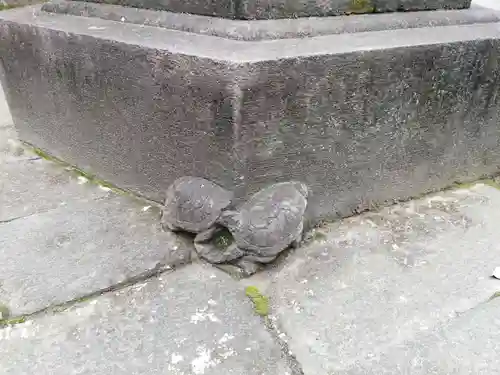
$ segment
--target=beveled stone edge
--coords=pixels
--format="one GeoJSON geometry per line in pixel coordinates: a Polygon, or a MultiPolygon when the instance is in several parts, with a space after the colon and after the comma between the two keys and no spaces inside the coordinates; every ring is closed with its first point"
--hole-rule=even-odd
{"type": "Polygon", "coordinates": [[[288,19],[264,20],[236,20],[214,17],[126,7],[116,5],[89,3],[80,1],[54,0],[43,5],[42,10],[49,13],[53,13],[87,17],[91,17],[146,26],[150,26],[236,40],[251,41],[302,38],[350,33],[442,26],[463,25],[483,23],[500,22],[500,12],[478,7],[460,10],[444,10],[409,12],[369,14],[346,16],[315,17],[288,19]]]}
{"type": "Polygon", "coordinates": [[[336,34],[304,38],[251,41],[244,41],[161,28],[107,20],[91,17],[84,17],[42,12],[40,5],[21,8],[0,12],[0,26],[7,32],[10,27],[29,27],[44,33],[53,32],[61,32],[84,39],[86,43],[91,43],[93,39],[107,40],[113,43],[120,43],[188,58],[196,56],[196,61],[209,61],[214,64],[214,69],[227,69],[224,74],[239,75],[241,69],[258,68],[264,63],[305,58],[321,58],[325,56],[354,54],[380,50],[388,51],[395,49],[420,48],[429,45],[466,43],[484,40],[500,41],[500,22],[495,22],[419,28],[417,33],[414,29],[401,29],[366,32],[336,34]]]}
{"type": "Polygon", "coordinates": [[[178,13],[185,13],[239,20],[270,20],[307,17],[320,17],[359,14],[437,10],[465,9],[470,8],[472,0],[331,0],[319,2],[310,0],[300,1],[267,0],[263,3],[244,0],[213,0],[206,2],[195,0],[74,0],[79,1],[111,4],[143,9],[162,10],[178,13]]]}

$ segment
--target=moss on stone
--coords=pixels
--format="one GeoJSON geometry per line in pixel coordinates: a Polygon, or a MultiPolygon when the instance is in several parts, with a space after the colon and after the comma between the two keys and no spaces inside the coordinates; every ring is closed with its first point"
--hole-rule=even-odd
{"type": "Polygon", "coordinates": [[[500,297],[500,291],[496,291],[498,292],[493,293],[491,297],[489,298],[489,302],[490,301],[499,297],[500,297]]]}
{"type": "Polygon", "coordinates": [[[500,190],[500,183],[499,183],[494,179],[482,179],[471,182],[459,183],[454,183],[451,188],[452,189],[469,189],[477,185],[477,184],[481,184],[489,186],[500,190]]]}
{"type": "Polygon", "coordinates": [[[68,310],[69,309],[76,305],[84,303],[96,297],[92,294],[76,298],[50,307],[50,311],[54,313],[61,313],[68,310]]]}
{"type": "Polygon", "coordinates": [[[20,324],[26,322],[27,318],[24,316],[20,316],[18,317],[14,317],[9,319],[1,320],[0,321],[0,326],[4,326],[20,324]]]}
{"type": "Polygon", "coordinates": [[[214,239],[214,243],[217,248],[221,250],[224,250],[228,248],[234,241],[234,240],[231,234],[228,229],[223,229],[216,234],[214,239]]]}
{"type": "Polygon", "coordinates": [[[255,313],[261,316],[267,316],[269,313],[269,298],[261,294],[257,287],[253,286],[248,286],[245,290],[246,296],[250,298],[254,305],[254,309],[255,313]]]}
{"type": "Polygon", "coordinates": [[[350,9],[351,13],[358,14],[371,13],[375,12],[375,8],[371,1],[372,0],[351,0],[350,9]]]}
{"type": "Polygon", "coordinates": [[[479,183],[482,183],[489,186],[500,190],[500,183],[493,179],[489,179],[485,180],[480,180],[479,183]]]}
{"type": "Polygon", "coordinates": [[[0,322],[4,321],[5,320],[9,319],[10,315],[10,310],[7,305],[1,304],[0,305],[0,322]]]}
{"type": "Polygon", "coordinates": [[[55,163],[61,164],[62,162],[58,159],[50,155],[44,151],[42,149],[31,146],[28,147],[31,149],[32,153],[33,152],[41,158],[55,163]]]}
{"type": "Polygon", "coordinates": [[[28,143],[23,142],[24,147],[30,150],[41,158],[59,165],[67,169],[71,173],[77,176],[87,179],[90,183],[109,189],[115,193],[124,196],[128,196],[133,198],[137,200],[144,201],[151,205],[157,206],[160,203],[155,202],[128,191],[120,188],[109,182],[99,178],[94,174],[90,173],[68,163],[58,158],[53,156],[47,152],[28,143]]]}
{"type": "Polygon", "coordinates": [[[4,304],[0,304],[0,327],[11,325],[13,325],[23,323],[27,320],[25,316],[21,316],[11,317],[11,313],[9,308],[5,305],[4,304]]]}
{"type": "Polygon", "coordinates": [[[15,8],[20,6],[21,5],[5,4],[0,4],[0,11],[11,9],[15,8]]]}
{"type": "Polygon", "coordinates": [[[40,1],[28,2],[21,2],[23,1],[13,4],[6,4],[0,3],[0,11],[18,8],[38,4],[42,4],[48,1],[49,0],[38,0],[40,1]]]}
{"type": "Polygon", "coordinates": [[[478,183],[475,181],[473,182],[456,182],[448,189],[469,189],[476,185],[478,183]]]}

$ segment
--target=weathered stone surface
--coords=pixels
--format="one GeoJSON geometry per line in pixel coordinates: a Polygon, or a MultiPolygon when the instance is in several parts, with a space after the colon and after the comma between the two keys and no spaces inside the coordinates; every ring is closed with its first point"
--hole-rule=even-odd
{"type": "Polygon", "coordinates": [[[483,185],[467,190],[451,191],[389,208],[377,213],[364,214],[323,228],[326,237],[298,251],[288,259],[283,269],[275,274],[275,279],[265,293],[271,296],[273,314],[277,316],[277,323],[286,335],[290,348],[302,365],[305,375],[350,374],[463,374],[484,373],[487,360],[495,362],[489,370],[495,372],[499,362],[493,360],[498,350],[494,334],[498,328],[498,321],[492,324],[492,332],[482,338],[475,337],[486,330],[493,318],[493,311],[470,332],[465,329],[468,324],[472,327],[474,320],[464,324],[453,321],[473,309],[477,309],[500,289],[500,283],[490,277],[492,270],[497,266],[500,237],[497,224],[500,219],[500,190],[483,185]],[[474,352],[465,354],[468,349],[474,352]]]}
{"type": "Polygon", "coordinates": [[[157,214],[150,210],[144,211],[143,206],[128,199],[116,196],[107,199],[70,201],[66,207],[61,205],[56,209],[0,224],[0,255],[2,270],[0,277],[0,301],[9,307],[13,314],[25,314],[106,288],[160,267],[188,262],[192,247],[181,238],[161,230],[157,214]]]}
{"type": "Polygon", "coordinates": [[[498,10],[500,10],[500,4],[495,0],[475,0],[470,4],[477,8],[481,7],[486,8],[498,10]]]}
{"type": "MultiPolygon", "coordinates": [[[[32,20],[48,26],[57,20],[86,32],[101,34],[105,31],[119,36],[123,27],[134,34],[136,46],[80,36],[75,35],[71,42],[62,33],[44,28],[36,29],[7,22],[2,23],[1,29],[13,36],[16,29],[30,39],[29,44],[48,65],[35,67],[33,59],[19,74],[12,72],[10,49],[14,48],[26,58],[33,53],[24,47],[27,42],[12,43],[4,43],[0,53],[11,111],[22,139],[38,146],[83,169],[98,172],[99,176],[120,186],[157,198],[175,178],[188,174],[214,176],[224,185],[232,185],[231,169],[227,164],[231,130],[221,118],[214,119],[214,112],[222,114],[230,109],[228,99],[223,93],[232,76],[230,68],[207,59],[193,60],[189,57],[169,53],[161,47],[163,38],[147,37],[150,32],[179,33],[160,29],[147,28],[135,31],[137,26],[106,21],[57,15],[39,14],[32,20]],[[33,90],[35,87],[45,87],[44,98],[33,90]],[[51,44],[36,49],[37,39],[51,44]],[[145,49],[139,47],[144,41],[150,46],[145,49]],[[77,77],[83,79],[82,85],[76,83],[77,77]],[[87,41],[86,47],[81,46],[79,41],[87,41]],[[131,83],[134,88],[128,93],[131,83]],[[133,181],[139,176],[141,181],[133,181]]],[[[1,12],[5,16],[23,19],[32,9],[1,12]]],[[[183,47],[191,44],[191,35],[182,35],[174,42],[183,47]]]]}
{"type": "MultiPolygon", "coordinates": [[[[0,125],[0,223],[22,217],[28,216],[68,204],[74,201],[87,202],[108,196],[108,192],[93,184],[82,184],[74,174],[69,173],[60,166],[42,159],[37,155],[29,151],[19,142],[15,128],[6,121],[4,126],[0,125]]],[[[0,91],[0,118],[10,118],[10,114],[2,93],[0,91]]]]}
{"type": "Polygon", "coordinates": [[[401,374],[424,375],[458,374],[463,375],[487,375],[500,372],[500,363],[498,356],[500,345],[498,338],[500,331],[500,299],[494,299],[477,307],[450,321],[437,328],[432,332],[418,335],[417,340],[405,342],[393,347],[390,352],[385,353],[378,358],[373,359],[367,363],[357,364],[356,368],[346,373],[350,375],[367,374],[378,374],[397,375],[401,374]]]}
{"type": "Polygon", "coordinates": [[[392,30],[324,36],[313,38],[245,42],[105,20],[34,12],[31,8],[0,13],[0,53],[9,102],[16,125],[22,138],[118,185],[158,200],[170,182],[181,175],[197,175],[214,181],[244,197],[272,181],[302,179],[314,190],[308,215],[314,218],[344,216],[393,199],[402,199],[446,186],[457,180],[472,179],[498,171],[500,165],[498,115],[498,62],[500,32],[496,23],[392,30]]]}
{"type": "Polygon", "coordinates": [[[256,40],[307,37],[336,34],[411,28],[428,27],[480,23],[496,22],[500,21],[500,13],[479,7],[467,10],[456,10],[417,12],[401,12],[371,15],[324,17],[312,17],[291,19],[269,20],[235,20],[181,13],[132,8],[114,5],[90,3],[81,1],[53,0],[43,5],[42,10],[49,12],[89,17],[96,17],[116,21],[124,21],[131,23],[217,36],[240,40],[256,40]]]}
{"type": "Polygon", "coordinates": [[[81,183],[77,177],[60,166],[36,157],[24,151],[12,139],[12,144],[9,144],[7,156],[0,155],[0,201],[0,222],[44,212],[59,207],[64,207],[74,202],[79,202],[83,205],[88,204],[92,206],[92,200],[107,197],[110,193],[93,184],[81,183]]]}
{"type": "MultiPolygon", "coordinates": [[[[0,257],[1,261],[0,286],[0,305],[7,306],[14,315],[28,313],[81,296],[87,295],[158,268],[183,263],[189,260],[192,245],[160,229],[157,211],[153,208],[143,211],[146,204],[133,199],[120,197],[66,170],[60,165],[44,160],[21,147],[12,126],[2,126],[0,130],[0,257]]],[[[7,107],[3,106],[0,114],[8,114],[7,107]]]]}
{"type": "Polygon", "coordinates": [[[175,12],[240,19],[272,19],[349,14],[357,14],[403,11],[431,10],[440,9],[461,9],[470,7],[471,0],[327,0],[323,1],[317,0],[263,0],[257,1],[249,0],[127,0],[89,0],[93,2],[114,4],[132,7],[171,11],[175,12]]]}
{"type": "Polygon", "coordinates": [[[243,290],[226,275],[209,268],[190,266],[154,280],[103,296],[56,315],[44,317],[0,331],[0,366],[3,374],[16,374],[65,375],[75,373],[84,375],[105,374],[128,375],[151,374],[257,375],[266,374],[285,375],[291,373],[281,355],[280,349],[273,341],[256,315],[243,290]]]}

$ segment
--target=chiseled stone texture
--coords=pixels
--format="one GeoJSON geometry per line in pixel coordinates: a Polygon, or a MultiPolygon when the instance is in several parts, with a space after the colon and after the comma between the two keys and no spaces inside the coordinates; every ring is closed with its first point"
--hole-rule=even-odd
{"type": "Polygon", "coordinates": [[[499,366],[498,356],[499,306],[497,298],[490,300],[500,289],[500,281],[489,277],[498,263],[500,236],[497,223],[500,218],[500,190],[484,185],[477,185],[471,188],[444,192],[417,200],[340,221],[322,228],[323,236],[290,257],[265,291],[272,301],[272,312],[290,348],[302,366],[305,375],[328,375],[431,374],[435,375],[454,374],[466,375],[496,373],[499,366]]]}
{"type": "Polygon", "coordinates": [[[500,31],[496,23],[374,31],[297,39],[240,41],[107,20],[44,13],[31,8],[0,13],[0,52],[4,86],[20,137],[119,186],[160,201],[167,184],[182,175],[201,175],[235,191],[240,198],[269,183],[294,178],[308,183],[313,190],[308,215],[314,219],[349,215],[374,205],[405,198],[450,185],[457,180],[470,180],[498,171],[500,134],[498,123],[500,31]]]}
{"type": "Polygon", "coordinates": [[[212,16],[236,19],[272,19],[353,14],[375,13],[401,11],[414,11],[444,9],[462,9],[470,7],[471,0],[261,0],[257,1],[253,0],[89,0],[93,2],[111,4],[133,7],[212,16]]]}
{"type": "Polygon", "coordinates": [[[94,300],[88,301],[59,314],[46,316],[12,327],[0,329],[0,368],[5,375],[31,374],[48,375],[80,374],[85,375],[107,374],[122,375],[258,375],[266,374],[281,375],[291,374],[286,361],[282,359],[280,347],[275,343],[254,311],[242,288],[225,274],[212,268],[193,265],[117,292],[108,293],[94,300]]]}

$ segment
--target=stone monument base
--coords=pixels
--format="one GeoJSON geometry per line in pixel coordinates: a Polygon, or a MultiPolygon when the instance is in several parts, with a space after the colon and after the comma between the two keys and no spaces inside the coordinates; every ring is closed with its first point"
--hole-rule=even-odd
{"type": "Polygon", "coordinates": [[[183,175],[203,176],[235,191],[240,198],[269,183],[292,179],[304,180],[313,190],[308,216],[315,219],[343,216],[394,200],[405,199],[464,180],[472,180],[500,171],[500,81],[500,16],[490,10],[476,9],[292,20],[238,21],[104,5],[60,2],[44,6],[48,13],[37,6],[0,12],[0,50],[2,83],[21,139],[121,187],[159,201],[165,189],[176,178],[183,175]]]}

